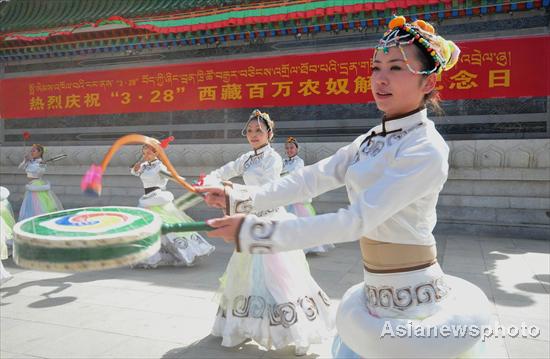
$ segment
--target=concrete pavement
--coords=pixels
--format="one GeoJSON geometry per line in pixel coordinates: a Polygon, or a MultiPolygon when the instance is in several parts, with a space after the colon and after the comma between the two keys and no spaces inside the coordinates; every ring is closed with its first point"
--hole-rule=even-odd
{"type": "MultiPolygon", "coordinates": [[[[213,255],[192,268],[165,268],[150,270],[124,268],[99,272],[77,273],[62,273],[27,270],[16,267],[10,259],[3,263],[15,277],[0,288],[1,340],[0,358],[293,358],[293,347],[277,351],[265,351],[250,341],[237,348],[229,349],[220,346],[221,339],[209,336],[217,306],[213,300],[220,278],[234,248],[220,241],[214,241],[217,248],[213,255]]],[[[520,239],[477,237],[454,234],[450,235],[437,235],[439,258],[445,272],[465,279],[477,285],[485,292],[492,303],[492,318],[503,326],[527,324],[537,326],[541,331],[537,338],[490,338],[488,342],[485,358],[546,358],[550,356],[549,322],[550,294],[550,241],[520,239]]],[[[307,256],[313,275],[336,304],[347,288],[362,281],[362,263],[357,242],[339,245],[326,256],[307,256]]],[[[329,358],[331,342],[311,347],[306,358],[329,358]]]]}

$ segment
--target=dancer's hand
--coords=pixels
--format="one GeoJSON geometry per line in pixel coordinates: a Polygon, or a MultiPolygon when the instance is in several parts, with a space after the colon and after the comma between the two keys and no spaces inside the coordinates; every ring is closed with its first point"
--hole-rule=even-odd
{"type": "Polygon", "coordinates": [[[215,229],[208,232],[207,234],[209,237],[213,237],[222,238],[224,241],[229,243],[234,242],[237,240],[241,226],[244,220],[245,216],[244,214],[238,214],[231,216],[225,216],[222,218],[213,219],[206,221],[207,224],[215,229]]]}
{"type": "Polygon", "coordinates": [[[218,208],[225,210],[226,208],[226,196],[225,191],[223,187],[212,186],[210,187],[194,187],[198,193],[205,193],[204,198],[205,201],[208,206],[218,208]]]}
{"type": "Polygon", "coordinates": [[[133,171],[136,172],[138,172],[140,168],[142,162],[137,162],[133,167],[133,171]]]}

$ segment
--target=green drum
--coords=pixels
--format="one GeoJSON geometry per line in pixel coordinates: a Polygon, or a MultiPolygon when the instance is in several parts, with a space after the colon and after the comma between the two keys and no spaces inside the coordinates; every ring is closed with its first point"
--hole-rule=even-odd
{"type": "Polygon", "coordinates": [[[17,223],[14,227],[14,251],[13,255],[15,263],[22,267],[34,269],[62,271],[83,271],[107,269],[134,264],[156,253],[160,248],[160,240],[162,220],[155,213],[141,208],[108,206],[110,207],[91,207],[65,210],[32,217],[17,223]]]}
{"type": "Polygon", "coordinates": [[[175,200],[174,199],[174,204],[178,210],[183,211],[184,211],[204,201],[204,197],[199,194],[191,192],[186,193],[175,200]]]}

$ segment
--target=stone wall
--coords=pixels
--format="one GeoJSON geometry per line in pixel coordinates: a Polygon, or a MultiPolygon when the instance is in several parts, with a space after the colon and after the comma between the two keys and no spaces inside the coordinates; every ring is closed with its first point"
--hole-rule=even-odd
{"type": "MultiPolygon", "coordinates": [[[[438,224],[436,232],[457,232],[475,235],[512,236],[535,239],[550,239],[550,139],[530,140],[481,140],[447,141],[450,148],[450,171],[448,180],[440,196],[438,204],[438,224]]],[[[318,212],[330,212],[346,204],[345,190],[337,190],[322,196],[315,201],[318,212]]],[[[319,146],[319,152],[330,152],[333,148],[328,151],[326,146],[319,146]]]]}
{"type": "MultiPolygon", "coordinates": [[[[440,197],[438,207],[438,231],[459,231],[463,233],[505,236],[520,236],[525,238],[550,239],[550,139],[532,140],[483,140],[449,141],[451,166],[449,178],[440,197]]],[[[51,181],[53,189],[67,208],[103,205],[125,205],[134,206],[143,190],[139,179],[129,174],[129,166],[138,158],[139,146],[125,146],[116,154],[104,178],[102,197],[90,198],[82,194],[79,187],[82,175],[90,163],[99,163],[109,146],[50,146],[46,157],[64,153],[70,157],[48,167],[47,178],[51,181]]],[[[206,173],[236,158],[250,148],[244,144],[204,145],[174,145],[169,147],[167,153],[182,176],[191,181],[202,172],[206,173]]],[[[26,181],[24,173],[16,168],[22,157],[22,147],[0,147],[0,173],[2,185],[11,191],[10,201],[16,210],[20,207],[26,181]]],[[[340,147],[346,144],[341,142],[302,143],[301,154],[307,164],[311,164],[331,155],[340,147]]],[[[320,213],[332,212],[349,204],[343,188],[325,194],[314,200],[314,205],[320,213]]],[[[215,216],[217,212],[200,205],[188,212],[199,219],[215,216]]],[[[170,183],[169,187],[177,197],[185,192],[175,184],[170,183]]],[[[282,144],[274,144],[275,149],[283,155],[282,144]]]]}

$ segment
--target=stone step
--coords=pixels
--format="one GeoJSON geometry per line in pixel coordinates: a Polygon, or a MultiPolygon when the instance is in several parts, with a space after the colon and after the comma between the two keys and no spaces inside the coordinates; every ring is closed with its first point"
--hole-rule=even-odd
{"type": "Polygon", "coordinates": [[[535,197],[548,198],[550,195],[550,181],[522,181],[512,180],[508,181],[486,180],[481,181],[477,180],[448,180],[443,189],[442,194],[446,194],[466,196],[501,196],[524,197],[535,197]]]}
{"type": "Polygon", "coordinates": [[[475,222],[490,223],[497,225],[550,225],[550,209],[535,209],[497,208],[467,207],[438,206],[437,209],[438,220],[443,220],[452,222],[456,221],[477,223],[475,222]]]}
{"type": "Polygon", "coordinates": [[[550,209],[550,198],[530,197],[526,197],[522,196],[518,197],[512,196],[471,196],[461,195],[441,194],[439,197],[438,205],[443,206],[472,207],[495,208],[506,208],[529,209],[550,209]]]}
{"type": "Polygon", "coordinates": [[[550,239],[550,225],[507,225],[483,222],[462,221],[450,220],[449,221],[439,219],[434,231],[434,235],[443,234],[455,234],[459,233],[462,235],[485,236],[529,239],[549,241],[550,239]]]}

